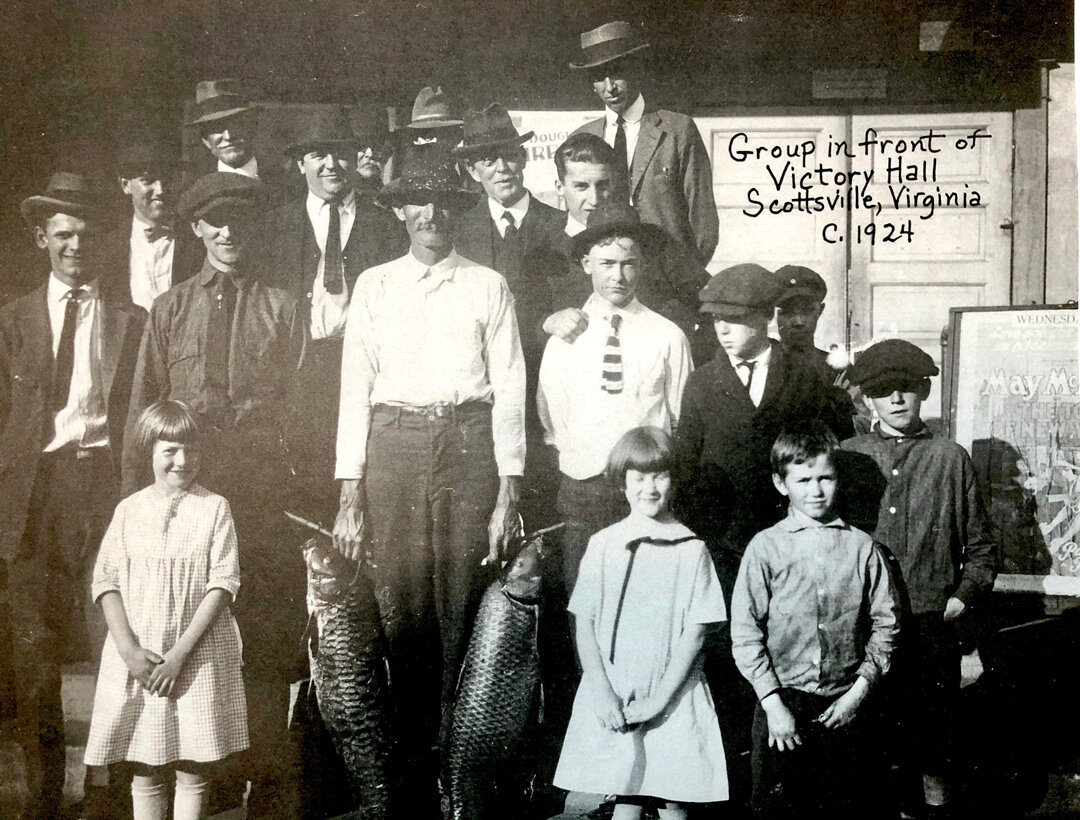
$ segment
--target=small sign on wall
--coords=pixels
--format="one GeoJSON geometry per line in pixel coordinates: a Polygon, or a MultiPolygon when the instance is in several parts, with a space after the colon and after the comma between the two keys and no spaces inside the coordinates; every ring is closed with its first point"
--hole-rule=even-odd
{"type": "Polygon", "coordinates": [[[812,80],[812,95],[814,99],[884,99],[886,95],[887,71],[883,69],[834,69],[836,70],[814,70],[812,80]]]}

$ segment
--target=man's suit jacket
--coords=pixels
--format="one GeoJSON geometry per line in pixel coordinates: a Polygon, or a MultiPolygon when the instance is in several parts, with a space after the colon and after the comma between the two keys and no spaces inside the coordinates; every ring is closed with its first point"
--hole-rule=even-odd
{"type": "MultiPolygon", "coordinates": [[[[130,248],[131,220],[129,219],[105,235],[103,243],[102,287],[118,297],[124,298],[131,304],[130,277],[130,248]]],[[[170,288],[198,273],[206,253],[204,245],[193,233],[188,223],[178,218],[174,228],[174,245],[170,288]]]]}
{"type": "MultiPolygon", "coordinates": [[[[10,559],[19,547],[27,522],[28,507],[43,448],[51,438],[53,414],[49,408],[54,366],[51,331],[48,314],[47,283],[0,308],[0,499],[0,558],[10,559]]],[[[106,397],[108,426],[115,476],[119,484],[123,432],[145,312],[126,301],[109,294],[103,286],[101,294],[102,387],[106,397]]]]}
{"type": "MultiPolygon", "coordinates": [[[[707,265],[718,243],[719,221],[713,194],[713,178],[709,155],[693,120],[686,115],[653,107],[646,102],[630,171],[629,192],[643,222],[659,225],[686,247],[694,249],[701,265],[707,265]]],[[[604,138],[605,118],[600,118],[582,125],[576,132],[590,133],[604,138]]]]}
{"type": "Polygon", "coordinates": [[[519,228],[513,252],[501,253],[499,244],[503,242],[493,221],[486,197],[460,217],[454,228],[454,247],[463,257],[497,271],[505,277],[514,299],[523,349],[528,369],[533,372],[538,366],[545,340],[539,330],[543,321],[552,311],[547,289],[545,272],[525,271],[525,259],[552,247],[561,247],[567,214],[532,197],[528,211],[519,228]]]}
{"type": "MultiPolygon", "coordinates": [[[[292,198],[267,214],[259,230],[259,247],[256,251],[261,278],[269,284],[297,294],[305,321],[310,312],[312,289],[321,255],[306,209],[307,189],[302,196],[292,198]]],[[[399,257],[407,251],[409,244],[403,225],[392,213],[382,210],[367,198],[358,194],[356,198],[356,216],[347,242],[342,251],[344,278],[350,292],[362,271],[399,257]]]]}
{"type": "Polygon", "coordinates": [[[841,412],[816,375],[806,369],[798,358],[784,353],[779,343],[774,341],[762,400],[755,409],[747,390],[721,347],[710,362],[694,371],[688,380],[673,441],[675,506],[681,518],[715,550],[739,557],[752,535],[783,518],[787,501],[772,485],[770,457],[772,444],[784,427],[817,418],[829,426],[841,440],[852,435],[851,416],[841,412]]]}

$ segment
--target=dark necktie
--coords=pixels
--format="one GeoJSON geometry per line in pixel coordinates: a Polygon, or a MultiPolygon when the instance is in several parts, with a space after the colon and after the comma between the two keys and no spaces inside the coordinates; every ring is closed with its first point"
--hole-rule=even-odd
{"type": "Polygon", "coordinates": [[[617,394],[622,392],[623,382],[623,371],[619,331],[622,319],[621,315],[613,314],[610,319],[611,325],[611,331],[608,337],[603,357],[602,378],[601,390],[610,394],[617,394]]]}
{"type": "Polygon", "coordinates": [[[343,292],[343,273],[342,264],[340,215],[337,203],[328,202],[329,212],[329,221],[324,256],[324,287],[327,293],[336,295],[343,292]]]}
{"type": "Polygon", "coordinates": [[[504,241],[508,243],[513,243],[516,239],[518,233],[514,216],[510,211],[504,210],[501,218],[507,223],[503,237],[504,241]]]}
{"type": "Polygon", "coordinates": [[[753,378],[756,365],[756,362],[752,360],[744,360],[739,362],[738,366],[741,368],[746,368],[747,375],[745,385],[748,394],[752,393],[753,378]]]}
{"type": "Polygon", "coordinates": [[[208,381],[227,392],[230,386],[229,373],[229,357],[233,316],[235,311],[236,287],[228,275],[219,271],[207,325],[206,352],[205,368],[208,381]]]}
{"type": "Polygon", "coordinates": [[[145,235],[149,243],[153,243],[162,238],[172,239],[174,235],[173,228],[168,226],[152,226],[144,229],[145,235]]]}
{"type": "Polygon", "coordinates": [[[628,175],[627,143],[625,129],[625,122],[621,116],[618,116],[616,120],[616,129],[614,143],[613,147],[615,151],[622,170],[628,175]]]}
{"type": "Polygon", "coordinates": [[[638,548],[642,543],[648,543],[660,546],[671,546],[698,539],[694,534],[675,539],[665,539],[649,537],[643,537],[634,539],[627,543],[626,547],[630,554],[616,609],[612,630],[609,657],[609,662],[614,663],[618,627],[633,566],[635,561],[638,548]]]}
{"type": "Polygon", "coordinates": [[[80,301],[87,294],[83,288],[76,288],[68,291],[65,297],[66,301],[63,324],[55,360],[55,370],[51,406],[53,412],[59,412],[68,404],[74,360],[74,344],[80,301]]]}

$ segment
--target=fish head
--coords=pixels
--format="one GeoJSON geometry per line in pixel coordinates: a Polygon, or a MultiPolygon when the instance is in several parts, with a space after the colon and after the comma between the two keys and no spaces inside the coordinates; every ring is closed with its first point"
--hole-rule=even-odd
{"type": "Polygon", "coordinates": [[[543,539],[542,535],[524,543],[522,547],[508,563],[505,569],[502,582],[504,591],[516,600],[531,601],[539,598],[543,571],[543,539]]]}
{"type": "Polygon", "coordinates": [[[338,603],[346,597],[356,575],[356,566],[334,548],[332,543],[323,538],[311,538],[302,547],[307,568],[308,604],[331,604],[338,603]]]}

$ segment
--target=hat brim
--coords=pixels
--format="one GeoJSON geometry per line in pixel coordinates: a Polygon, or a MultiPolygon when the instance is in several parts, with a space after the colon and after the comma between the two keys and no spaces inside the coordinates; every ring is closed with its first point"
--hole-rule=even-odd
{"type": "Polygon", "coordinates": [[[708,313],[720,318],[733,319],[740,319],[756,313],[763,313],[768,314],[773,309],[769,306],[763,305],[756,306],[742,305],[729,303],[705,302],[699,306],[699,312],[708,313]]]}
{"type": "Polygon", "coordinates": [[[474,143],[467,145],[461,145],[452,149],[451,153],[458,157],[466,159],[476,156],[481,156],[493,150],[509,147],[518,147],[532,139],[536,132],[530,131],[515,138],[509,138],[481,143],[474,143]]]}
{"type": "Polygon", "coordinates": [[[435,117],[434,118],[408,122],[404,127],[409,129],[418,130],[449,127],[460,127],[464,125],[463,119],[451,119],[435,117]]]}
{"type": "Polygon", "coordinates": [[[604,55],[598,55],[594,58],[580,63],[569,62],[569,67],[574,70],[584,70],[607,64],[639,52],[650,47],[650,43],[644,42],[630,48],[613,53],[604,55]]]}
{"type": "Polygon", "coordinates": [[[239,115],[247,112],[258,111],[258,106],[243,106],[216,112],[205,114],[184,124],[185,126],[190,127],[225,119],[239,115]]]}
{"type": "Polygon", "coordinates": [[[911,371],[896,369],[876,374],[861,381],[852,380],[850,370],[847,378],[865,393],[874,392],[876,388],[884,385],[901,383],[912,384],[920,383],[932,376],[938,375],[938,373],[918,375],[911,371]]]}
{"type": "Polygon", "coordinates": [[[810,298],[819,301],[824,301],[826,294],[806,287],[791,287],[783,292],[778,299],[777,304],[778,305],[796,298],[810,298]]]}
{"type": "Polygon", "coordinates": [[[334,149],[349,150],[355,153],[360,151],[363,146],[360,140],[351,138],[344,140],[306,140],[291,144],[284,149],[284,153],[291,158],[299,159],[316,148],[325,147],[334,149]]]}
{"type": "Polygon", "coordinates": [[[375,203],[384,208],[402,207],[407,204],[423,204],[432,203],[455,210],[464,211],[474,206],[479,198],[478,193],[461,189],[433,189],[410,187],[405,187],[396,179],[387,184],[375,197],[375,203]]]}
{"type": "Polygon", "coordinates": [[[92,203],[78,202],[40,195],[36,195],[26,198],[20,205],[20,211],[25,221],[31,226],[35,225],[38,217],[42,211],[69,214],[80,218],[101,216],[104,212],[104,208],[100,205],[92,203]]]}
{"type": "Polygon", "coordinates": [[[222,196],[202,205],[195,209],[185,212],[181,211],[179,215],[184,219],[193,222],[201,219],[208,214],[219,209],[229,208],[245,210],[252,210],[258,207],[259,203],[256,197],[250,196],[222,196]]]}
{"type": "Polygon", "coordinates": [[[580,258],[588,254],[590,248],[600,240],[615,235],[622,235],[634,239],[651,251],[656,251],[667,242],[668,237],[662,228],[648,223],[638,223],[626,221],[608,223],[604,225],[586,229],[572,239],[572,250],[575,257],[580,258]]]}

